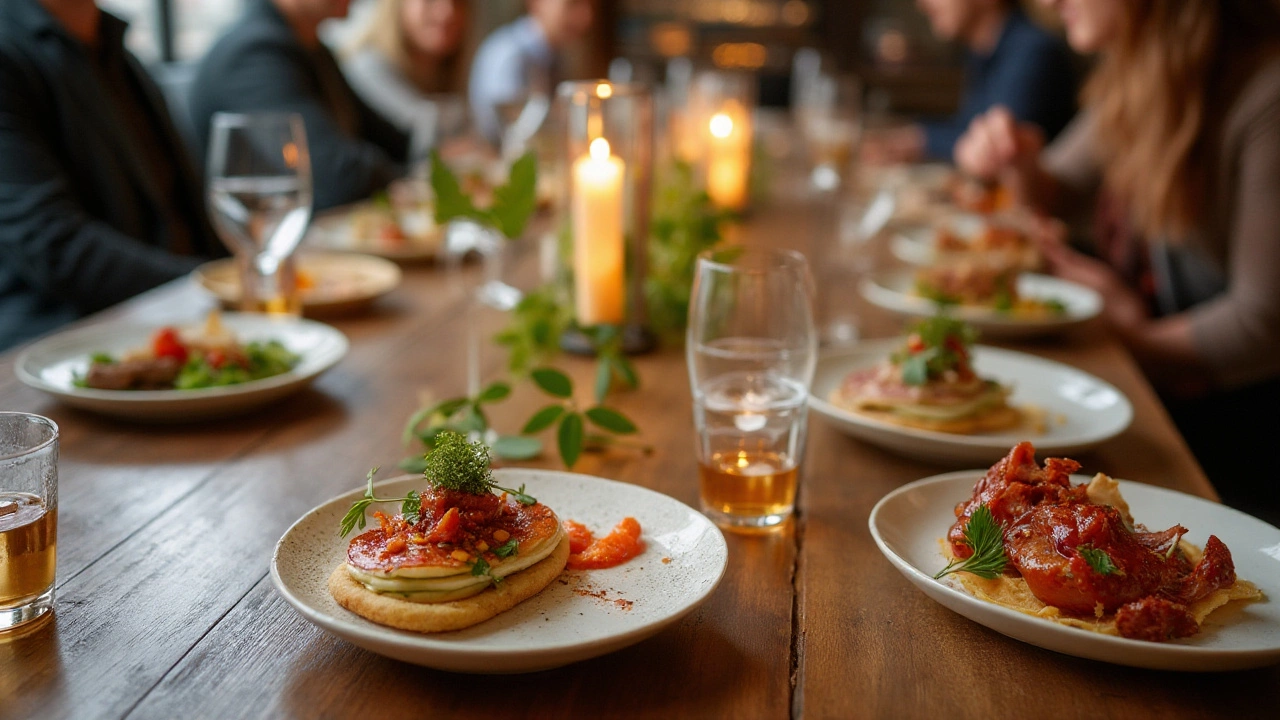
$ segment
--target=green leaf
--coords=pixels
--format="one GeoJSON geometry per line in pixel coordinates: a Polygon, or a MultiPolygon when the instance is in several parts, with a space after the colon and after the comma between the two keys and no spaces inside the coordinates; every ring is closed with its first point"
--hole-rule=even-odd
{"type": "Polygon", "coordinates": [[[537,165],[536,157],[533,151],[528,151],[512,165],[508,181],[494,190],[494,201],[490,212],[497,227],[507,238],[515,240],[521,236],[528,221],[536,208],[536,187],[537,165]]]}
{"type": "Polygon", "coordinates": [[[1054,314],[1061,315],[1066,313],[1068,308],[1064,301],[1057,298],[1049,298],[1044,301],[1045,308],[1054,314]]]}
{"type": "Polygon", "coordinates": [[[401,505],[401,512],[406,522],[410,524],[416,524],[420,518],[421,500],[419,493],[416,491],[410,490],[401,505]]]}
{"type": "Polygon", "coordinates": [[[562,460],[567,468],[572,468],[579,458],[583,447],[584,424],[582,416],[577,413],[568,413],[561,420],[558,431],[558,446],[562,460]]]}
{"type": "Polygon", "coordinates": [[[634,367],[628,359],[621,355],[616,355],[609,358],[610,363],[621,378],[630,388],[634,389],[639,386],[639,379],[634,367]]]}
{"type": "Polygon", "coordinates": [[[964,571],[986,579],[994,579],[1002,574],[1008,561],[1004,548],[1003,530],[986,505],[981,505],[971,515],[963,531],[964,543],[972,549],[972,555],[964,560],[953,560],[933,578],[938,579],[950,573],[964,571]]]}
{"type": "Polygon", "coordinates": [[[602,356],[597,359],[595,384],[595,397],[598,404],[603,403],[607,396],[612,383],[613,374],[612,365],[607,357],[602,356]]]}
{"type": "Polygon", "coordinates": [[[430,181],[435,197],[435,223],[442,225],[456,218],[478,219],[482,214],[477,211],[470,197],[461,190],[461,186],[455,174],[440,158],[438,152],[432,151],[431,156],[430,181]]]}
{"type": "Polygon", "coordinates": [[[500,436],[493,443],[492,450],[495,455],[506,460],[527,460],[538,456],[542,451],[542,442],[536,438],[516,436],[500,436]]]}
{"type": "Polygon", "coordinates": [[[619,412],[608,408],[597,406],[584,411],[587,419],[597,426],[601,428],[617,434],[631,434],[637,432],[635,424],[619,412]]]}
{"type": "Polygon", "coordinates": [[[472,566],[471,573],[472,576],[481,576],[489,574],[490,566],[488,562],[482,557],[478,556],[472,566]]]}
{"type": "Polygon", "coordinates": [[[116,363],[114,357],[107,353],[103,352],[92,353],[90,360],[92,364],[103,364],[107,365],[116,363]]]}
{"type": "Polygon", "coordinates": [[[1114,563],[1110,555],[1104,550],[1094,548],[1086,546],[1081,546],[1076,549],[1094,571],[1101,575],[1106,576],[1122,572],[1114,563]]]}
{"type": "Polygon", "coordinates": [[[501,558],[506,558],[510,556],[518,554],[518,542],[515,538],[511,538],[504,544],[493,549],[494,554],[501,558]]]}
{"type": "Polygon", "coordinates": [[[525,492],[525,485],[523,484],[517,489],[513,489],[495,485],[495,489],[504,491],[514,497],[520,503],[526,505],[534,505],[538,502],[533,496],[529,495],[525,492]]]}
{"type": "Polygon", "coordinates": [[[562,405],[554,404],[544,407],[533,415],[521,431],[522,434],[533,434],[541,431],[549,427],[566,411],[562,405]]]}
{"type": "Polygon", "coordinates": [[[572,397],[573,392],[571,379],[560,371],[550,368],[540,368],[532,371],[531,376],[538,387],[548,394],[557,397],[567,399],[572,397]]]}
{"type": "Polygon", "coordinates": [[[499,401],[508,397],[511,391],[511,387],[507,383],[501,382],[494,382],[485,388],[476,398],[476,403],[491,403],[499,401]]]}

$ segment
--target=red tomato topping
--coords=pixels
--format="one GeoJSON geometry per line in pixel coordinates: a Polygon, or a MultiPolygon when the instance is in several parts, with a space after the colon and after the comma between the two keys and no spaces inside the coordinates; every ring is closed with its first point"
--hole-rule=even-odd
{"type": "Polygon", "coordinates": [[[457,507],[451,507],[445,512],[426,539],[433,542],[453,542],[457,540],[462,526],[461,517],[457,507]]]}
{"type": "Polygon", "coordinates": [[[921,337],[917,334],[913,334],[908,337],[907,346],[910,353],[919,353],[925,349],[924,343],[921,337]]]}
{"type": "Polygon", "coordinates": [[[169,327],[159,329],[153,339],[153,353],[158,358],[171,357],[185,364],[188,356],[187,349],[180,340],[176,329],[169,327]]]}
{"type": "Polygon", "coordinates": [[[606,536],[596,541],[582,553],[571,553],[567,566],[572,569],[600,569],[614,567],[642,553],[645,548],[644,542],[640,540],[641,528],[639,524],[634,518],[626,517],[606,536]]]}
{"type": "Polygon", "coordinates": [[[570,540],[570,546],[571,554],[579,554],[583,552],[592,544],[594,537],[591,531],[585,526],[577,522],[570,520],[565,520],[562,524],[566,533],[570,540]]]}

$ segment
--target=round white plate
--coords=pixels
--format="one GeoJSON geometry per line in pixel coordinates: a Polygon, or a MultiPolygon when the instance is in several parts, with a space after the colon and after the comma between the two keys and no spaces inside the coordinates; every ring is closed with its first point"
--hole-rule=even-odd
{"type": "MultiPolygon", "coordinates": [[[[401,282],[402,272],[396,264],[383,258],[352,253],[328,252],[302,252],[297,257],[298,273],[307,275],[312,285],[299,291],[304,313],[319,315],[348,313],[366,308],[378,298],[394,289],[401,282]]],[[[240,301],[241,283],[235,260],[229,258],[204,263],[193,272],[193,277],[198,284],[218,298],[226,306],[233,307],[240,301]]]]}
{"type": "Polygon", "coordinates": [[[1030,317],[1012,315],[984,307],[962,306],[944,306],[911,293],[914,282],[914,273],[900,271],[875,275],[866,279],[861,286],[862,295],[871,303],[886,310],[910,317],[932,317],[942,309],[952,316],[970,323],[989,337],[1012,338],[1047,334],[1080,324],[1094,318],[1101,312],[1103,300],[1097,292],[1084,286],[1054,277],[1031,273],[1021,273],[1018,278],[1017,290],[1020,296],[1045,300],[1055,299],[1066,305],[1066,312],[1060,316],[1030,317]]]}
{"type": "MultiPolygon", "coordinates": [[[[882,554],[910,581],[945,607],[1007,636],[1046,649],[1088,659],[1159,670],[1226,671],[1265,666],[1280,662],[1280,569],[1280,530],[1262,521],[1222,505],[1181,493],[1136,482],[1121,481],[1121,491],[1137,521],[1150,528],[1163,529],[1178,524],[1191,529],[1185,539],[1202,547],[1210,534],[1216,535],[1231,549],[1238,577],[1254,582],[1266,595],[1263,600],[1244,603],[1234,602],[1210,615],[1197,636],[1165,643],[1147,642],[1106,635],[1054,623],[975,598],[952,580],[937,581],[931,577],[947,564],[939,542],[954,521],[955,504],[971,496],[974,483],[986,472],[976,470],[945,474],[917,481],[891,492],[878,502],[870,514],[869,529],[882,554]]],[[[1088,482],[1088,476],[1073,476],[1074,482],[1088,482]]]]}
{"type": "Polygon", "coordinates": [[[49,393],[68,405],[109,415],[140,420],[178,422],[220,417],[248,411],[301,389],[339,361],[347,353],[348,340],[340,331],[318,322],[250,314],[224,313],[221,321],[241,342],[279,340],[291,351],[301,356],[299,364],[288,373],[236,385],[188,390],[105,390],[75,387],[73,374],[87,372],[92,353],[103,352],[118,356],[148,345],[159,326],[155,324],[126,321],[103,323],[60,333],[36,342],[19,356],[15,365],[17,377],[28,386],[49,393]]]}
{"type": "Polygon", "coordinates": [[[1062,455],[1086,451],[1122,433],[1132,423],[1133,407],[1123,392],[1098,378],[1075,368],[1028,354],[984,346],[974,347],[973,364],[978,374],[1014,387],[1009,402],[1015,406],[1030,406],[1045,412],[1045,433],[1039,436],[1021,429],[966,435],[903,427],[886,423],[836,406],[828,399],[850,371],[875,365],[903,344],[903,338],[863,342],[849,351],[822,355],[817,365],[810,398],[811,409],[849,435],[910,458],[945,464],[992,463],[1005,455],[1014,444],[1029,439],[1043,452],[1062,455]]]}
{"type": "Polygon", "coordinates": [[[361,253],[397,261],[408,262],[426,261],[435,258],[443,243],[443,228],[435,224],[432,209],[428,204],[414,211],[402,213],[397,219],[415,234],[401,242],[392,242],[376,237],[362,236],[353,219],[358,212],[374,212],[371,201],[332,210],[313,217],[304,244],[309,247],[347,253],[361,253]]]}
{"type": "MultiPolygon", "coordinates": [[[[490,620],[459,631],[434,634],[411,633],[372,623],[336,604],[326,587],[329,574],[345,560],[349,540],[336,537],[341,519],[364,489],[355,489],[308,512],[288,530],[277,544],[270,571],[277,590],[300,614],[319,627],[367,650],[403,661],[449,671],[476,673],[518,673],[549,669],[608,653],[641,641],[670,626],[703,602],[717,586],[727,566],[727,546],[721,531],[703,515],[672,498],[641,487],[573,473],[526,469],[501,469],[494,472],[499,483],[510,488],[525,484],[529,493],[555,511],[561,520],[571,519],[585,524],[601,537],[628,515],[639,520],[646,551],[622,565],[605,570],[567,571],[538,594],[490,620]],[[631,601],[630,609],[621,608],[614,600],[631,601]],[[605,597],[592,597],[574,590],[585,590],[605,597]]],[[[399,496],[424,484],[420,476],[403,476],[380,484],[380,496],[399,496]]]]}
{"type": "MultiPolygon", "coordinates": [[[[911,265],[926,266],[934,264],[939,258],[935,249],[937,232],[936,224],[902,226],[890,241],[890,250],[896,258],[911,265]]],[[[961,238],[973,238],[983,231],[986,220],[980,215],[956,211],[938,222],[945,224],[952,233],[961,238]]]]}

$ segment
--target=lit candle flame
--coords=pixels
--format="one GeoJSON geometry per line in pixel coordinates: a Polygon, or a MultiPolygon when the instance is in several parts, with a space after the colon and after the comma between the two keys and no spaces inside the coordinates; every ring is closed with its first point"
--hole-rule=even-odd
{"type": "Polygon", "coordinates": [[[589,153],[592,159],[596,161],[603,161],[608,159],[610,155],[610,147],[608,142],[603,138],[596,138],[589,144],[589,153]]]}
{"type": "Polygon", "coordinates": [[[596,92],[597,96],[602,99],[607,99],[611,97],[612,93],[612,89],[610,85],[606,83],[600,83],[597,85],[596,92]]]}
{"type": "Polygon", "coordinates": [[[711,118],[709,128],[712,135],[718,138],[727,138],[733,131],[734,122],[727,114],[720,113],[715,115],[711,118]]]}

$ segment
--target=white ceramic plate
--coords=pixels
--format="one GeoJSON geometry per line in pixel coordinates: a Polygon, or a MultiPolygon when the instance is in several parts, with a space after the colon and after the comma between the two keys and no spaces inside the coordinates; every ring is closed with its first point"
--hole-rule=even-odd
{"type": "MultiPolygon", "coordinates": [[[[986,471],[965,471],[922,479],[887,494],[872,510],[869,521],[870,531],[881,552],[907,579],[945,607],[1005,635],[1050,650],[1084,658],[1150,669],[1193,671],[1226,671],[1271,665],[1280,661],[1280,530],[1239,511],[1189,495],[1136,482],[1121,481],[1121,490],[1136,520],[1150,528],[1164,529],[1179,523],[1190,530],[1185,539],[1202,547],[1210,534],[1217,535],[1232,552],[1238,577],[1254,582],[1266,596],[1262,601],[1232,604],[1209,615],[1199,635],[1163,644],[1110,636],[1054,623],[977,599],[951,580],[938,581],[931,578],[946,564],[939,542],[955,519],[954,506],[972,494],[973,485],[986,471]]],[[[1085,482],[1090,478],[1074,475],[1073,482],[1085,482]]]]}
{"type": "MultiPolygon", "coordinates": [[[[368,650],[403,661],[449,671],[476,673],[518,673],[549,669],[615,651],[652,636],[689,613],[709,596],[725,573],[728,549],[722,534],[706,517],[672,498],[641,487],[578,474],[528,469],[501,469],[494,472],[500,484],[511,488],[525,483],[529,492],[565,519],[580,521],[602,536],[628,515],[639,520],[646,551],[621,566],[604,570],[568,571],[538,594],[506,612],[473,627],[448,633],[420,634],[377,625],[339,606],[327,590],[327,578],[344,561],[349,540],[336,538],[340,520],[364,489],[355,489],[308,512],[288,530],[277,544],[270,571],[277,590],[300,614],[319,627],[368,650]],[[575,588],[603,592],[603,599],[580,594],[575,588]],[[631,601],[630,610],[618,606],[613,600],[631,601]]],[[[420,476],[405,476],[379,484],[381,496],[398,496],[424,485],[420,476]]]]}
{"type": "Polygon", "coordinates": [[[432,207],[426,203],[411,211],[402,211],[394,216],[409,237],[402,240],[390,240],[371,234],[368,226],[362,227],[357,219],[361,213],[379,213],[370,201],[320,213],[312,220],[304,243],[309,247],[340,252],[362,253],[402,262],[426,261],[435,258],[443,243],[443,228],[435,224],[432,207]]]}
{"type": "MultiPolygon", "coordinates": [[[[1008,338],[1041,335],[1059,331],[1090,320],[1101,312],[1103,302],[1101,296],[1090,288],[1054,277],[1031,273],[1021,273],[1018,278],[1017,290],[1020,296],[1045,300],[1058,300],[1066,306],[1066,312],[1058,316],[1029,317],[1006,314],[989,308],[966,306],[950,306],[945,309],[951,315],[968,322],[990,337],[1008,338]]],[[[898,271],[880,274],[867,278],[861,288],[863,296],[874,305],[907,317],[932,317],[944,306],[910,293],[914,283],[914,273],[898,271]]]]}
{"type": "MultiPolygon", "coordinates": [[[[935,224],[902,226],[890,241],[890,250],[896,258],[911,265],[926,266],[934,264],[938,258],[935,248],[937,231],[935,224]]],[[[961,238],[972,238],[982,232],[986,221],[980,215],[955,211],[937,222],[945,224],[952,233],[961,238]]]]}
{"type": "Polygon", "coordinates": [[[902,345],[903,338],[863,342],[851,350],[823,355],[817,364],[810,402],[812,409],[849,435],[910,458],[945,464],[992,463],[1005,455],[1018,442],[1031,439],[1041,452],[1063,455],[1077,453],[1096,446],[1122,433],[1132,423],[1133,407],[1125,395],[1114,386],[1070,366],[1018,352],[983,346],[975,346],[972,360],[978,374],[1014,387],[1009,403],[1018,406],[1030,406],[1045,412],[1045,433],[1039,436],[1019,429],[968,435],[955,434],[893,425],[840,408],[828,399],[850,371],[874,365],[902,345]]]}
{"type": "Polygon", "coordinates": [[[232,386],[187,390],[104,390],[75,387],[73,374],[87,372],[92,353],[103,352],[117,356],[147,345],[158,328],[158,324],[123,321],[99,324],[60,333],[36,342],[19,356],[15,365],[17,377],[28,386],[49,393],[68,405],[109,415],[140,420],[175,422],[207,419],[244,412],[273,401],[301,389],[339,361],[347,353],[348,341],[340,331],[318,322],[249,314],[223,313],[222,322],[241,342],[277,340],[302,357],[298,365],[288,373],[232,386]]]}
{"type": "MultiPolygon", "coordinates": [[[[304,313],[319,315],[347,313],[365,309],[378,298],[394,289],[401,282],[402,272],[396,264],[383,258],[352,253],[320,252],[305,252],[299,254],[297,259],[299,275],[304,274],[311,285],[300,291],[304,313]]],[[[200,265],[192,274],[196,282],[219,299],[226,306],[233,307],[239,300],[242,286],[234,259],[222,259],[200,265]]]]}

